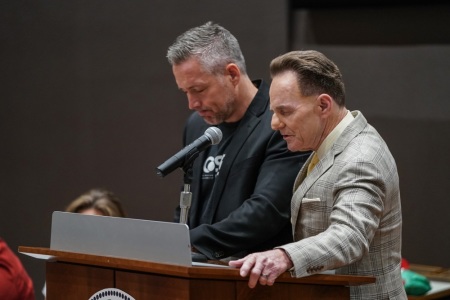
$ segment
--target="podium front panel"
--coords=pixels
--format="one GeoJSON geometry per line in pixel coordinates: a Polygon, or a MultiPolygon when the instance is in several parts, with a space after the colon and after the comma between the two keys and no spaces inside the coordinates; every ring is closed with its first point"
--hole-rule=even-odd
{"type": "Polygon", "coordinates": [[[106,268],[97,267],[58,262],[58,263],[47,262],[46,265],[46,289],[47,291],[46,300],[73,300],[88,299],[97,292],[102,289],[114,287],[114,270],[106,268]]]}
{"type": "Polygon", "coordinates": [[[350,295],[349,288],[344,286],[302,284],[277,282],[272,286],[262,286],[258,284],[255,288],[251,289],[247,286],[247,281],[243,282],[236,282],[237,293],[236,300],[245,300],[250,299],[254,300],[267,299],[316,299],[327,300],[350,299],[350,295]]]}
{"type": "Polygon", "coordinates": [[[116,287],[132,296],[136,299],[151,299],[166,300],[173,299],[196,300],[228,300],[232,299],[241,300],[298,299],[300,295],[302,299],[322,299],[327,300],[350,299],[350,292],[348,286],[334,285],[301,284],[297,283],[276,282],[273,286],[265,286],[257,285],[254,289],[249,289],[247,280],[230,280],[190,278],[183,278],[165,275],[123,271],[116,271],[116,287]]]}
{"type": "Polygon", "coordinates": [[[191,299],[200,300],[223,300],[236,299],[235,283],[233,281],[202,279],[183,278],[157,274],[148,274],[135,272],[121,271],[116,271],[116,287],[132,296],[136,299],[156,299],[160,300],[177,299],[182,299],[187,300],[191,299]]]}

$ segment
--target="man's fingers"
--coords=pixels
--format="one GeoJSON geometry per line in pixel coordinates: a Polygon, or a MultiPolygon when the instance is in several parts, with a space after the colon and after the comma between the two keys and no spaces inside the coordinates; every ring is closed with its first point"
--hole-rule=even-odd
{"type": "Polygon", "coordinates": [[[259,279],[259,283],[262,285],[270,284],[269,283],[269,277],[270,275],[263,272],[260,275],[259,279]]]}
{"type": "Polygon", "coordinates": [[[249,283],[248,284],[250,288],[254,288],[260,279],[261,277],[261,270],[260,266],[259,268],[254,267],[250,274],[249,281],[249,283]]]}
{"type": "Polygon", "coordinates": [[[248,287],[253,288],[259,283],[262,285],[273,285],[278,276],[289,268],[289,263],[292,264],[290,260],[286,263],[285,252],[278,249],[266,251],[266,252],[250,254],[244,258],[234,261],[229,262],[230,266],[240,267],[240,275],[243,277],[249,276],[248,287]]]}
{"type": "Polygon", "coordinates": [[[239,268],[243,265],[244,261],[243,259],[238,259],[240,260],[230,261],[229,262],[229,266],[237,268],[239,268]]]}
{"type": "Polygon", "coordinates": [[[257,266],[255,256],[247,256],[246,258],[242,259],[243,262],[240,268],[240,274],[242,277],[246,277],[249,273],[254,271],[257,266]]]}

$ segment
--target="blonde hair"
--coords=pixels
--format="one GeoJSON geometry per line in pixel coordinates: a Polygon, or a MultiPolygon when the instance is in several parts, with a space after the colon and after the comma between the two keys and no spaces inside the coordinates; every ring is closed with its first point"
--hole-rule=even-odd
{"type": "Polygon", "coordinates": [[[90,190],[71,202],[66,208],[66,212],[79,213],[85,210],[90,209],[94,209],[99,211],[104,216],[125,217],[125,213],[118,198],[112,192],[105,189],[96,188],[90,190]]]}

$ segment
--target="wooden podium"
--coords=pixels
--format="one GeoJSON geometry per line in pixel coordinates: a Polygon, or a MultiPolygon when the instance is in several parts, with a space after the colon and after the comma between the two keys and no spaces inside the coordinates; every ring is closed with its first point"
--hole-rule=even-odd
{"type": "Polygon", "coordinates": [[[197,300],[208,299],[285,299],[345,299],[349,299],[349,286],[368,284],[375,282],[375,277],[318,274],[302,278],[292,278],[288,272],[278,278],[273,286],[258,286],[251,290],[247,285],[248,278],[242,278],[237,269],[220,266],[214,267],[189,267],[112,257],[77,253],[53,250],[47,248],[27,247],[21,246],[19,252],[35,257],[47,259],[46,268],[47,300],[66,299],[88,299],[98,291],[108,288],[116,288],[128,294],[137,300],[156,299],[193,299],[197,300]]]}

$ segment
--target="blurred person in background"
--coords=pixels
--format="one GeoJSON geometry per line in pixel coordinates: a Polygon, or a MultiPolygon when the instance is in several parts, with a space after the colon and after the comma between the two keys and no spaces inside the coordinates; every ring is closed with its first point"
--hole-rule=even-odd
{"type": "Polygon", "coordinates": [[[5,241],[0,236],[0,300],[34,300],[35,298],[33,283],[31,279],[22,264],[20,260],[9,247],[5,241]]]}
{"type": "Polygon", "coordinates": [[[111,216],[114,217],[125,217],[126,215],[118,197],[112,192],[108,190],[99,188],[95,188],[88,191],[80,196],[74,200],[66,207],[65,212],[78,213],[89,215],[111,216]]]}

